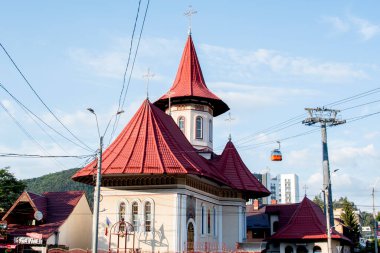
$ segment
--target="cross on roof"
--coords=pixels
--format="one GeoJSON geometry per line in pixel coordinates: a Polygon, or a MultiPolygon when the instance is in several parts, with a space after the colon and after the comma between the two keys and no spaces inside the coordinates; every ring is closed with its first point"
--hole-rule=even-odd
{"type": "Polygon", "coordinates": [[[228,118],[224,120],[229,122],[229,138],[228,138],[230,142],[231,140],[231,129],[232,121],[236,119],[232,118],[230,111],[228,114],[228,118]]]}
{"type": "Polygon", "coordinates": [[[305,191],[305,196],[307,196],[307,190],[308,188],[306,184],[303,186],[303,188],[305,191]]]}
{"type": "Polygon", "coordinates": [[[149,83],[150,79],[154,77],[154,73],[151,73],[149,68],[148,67],[147,73],[143,75],[143,78],[147,79],[146,88],[147,99],[149,99],[149,83]]]}
{"type": "Polygon", "coordinates": [[[192,15],[196,14],[197,12],[195,9],[194,11],[191,5],[189,5],[188,11],[183,14],[189,18],[189,35],[191,35],[191,27],[192,15]]]}

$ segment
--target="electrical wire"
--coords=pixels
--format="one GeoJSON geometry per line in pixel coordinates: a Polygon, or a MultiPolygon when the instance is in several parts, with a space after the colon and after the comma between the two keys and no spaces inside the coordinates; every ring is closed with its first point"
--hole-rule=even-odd
{"type": "Polygon", "coordinates": [[[82,159],[94,156],[92,155],[46,155],[28,154],[10,153],[0,153],[0,157],[9,157],[28,158],[75,158],[82,159]]]}
{"type": "MultiPolygon", "coordinates": [[[[124,94],[123,101],[119,110],[123,108],[124,108],[124,106],[126,98],[130,84],[131,79],[134,68],[135,62],[140,44],[141,39],[144,28],[148,10],[149,8],[150,0],[148,0],[147,3],[145,10],[144,16],[140,32],[136,49],[130,73],[128,80],[126,89],[124,94]]],[[[117,115],[115,120],[113,126],[111,134],[109,144],[112,140],[118,125],[121,115],[117,115]]],[[[126,74],[127,70],[127,68],[125,72],[126,74]]],[[[129,64],[129,60],[128,58],[128,62],[129,64]]],[[[121,98],[120,96],[119,100],[121,98]]],[[[125,78],[124,81],[125,83],[125,78]]],[[[124,83],[123,86],[124,88],[124,83]]],[[[119,105],[120,107],[120,102],[119,105]]]]}
{"type": "Polygon", "coordinates": [[[47,127],[59,135],[73,144],[77,146],[78,146],[77,143],[73,142],[73,141],[62,134],[48,124],[38,116],[34,113],[28,108],[12,94],[6,89],[4,85],[0,82],[0,87],[7,93],[11,96],[11,97],[24,111],[40,128],[45,134],[65,152],[67,153],[65,149],[45,130],[36,120],[37,119],[47,127]],[[34,117],[30,116],[33,115],[34,117]]]}
{"type": "Polygon", "coordinates": [[[63,123],[50,108],[42,99],[35,90],[32,86],[28,80],[22,72],[18,66],[10,55],[1,42],[0,41],[0,45],[1,47],[8,57],[18,72],[22,77],[29,87],[33,92],[39,100],[50,113],[70,134],[73,137],[83,145],[84,146],[78,145],[84,149],[88,149],[86,150],[91,151],[93,150],[87,145],[83,142],[66,127],[63,123]]]}

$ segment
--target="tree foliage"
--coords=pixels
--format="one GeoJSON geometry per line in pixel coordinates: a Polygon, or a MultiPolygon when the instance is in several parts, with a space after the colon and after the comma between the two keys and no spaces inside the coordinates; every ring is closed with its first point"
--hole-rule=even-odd
{"type": "Polygon", "coordinates": [[[321,194],[320,194],[318,195],[317,195],[314,197],[313,202],[319,206],[323,211],[324,209],[324,202],[322,198],[321,199],[321,194]]]}
{"type": "Polygon", "coordinates": [[[45,175],[40,177],[24,180],[27,187],[27,191],[34,192],[32,193],[40,194],[44,192],[54,192],[65,191],[78,190],[85,191],[87,198],[89,202],[90,206],[92,206],[93,198],[93,187],[88,185],[76,182],[70,178],[80,169],[75,168],[45,175]]]}
{"type": "Polygon", "coordinates": [[[22,181],[16,179],[14,175],[10,172],[9,171],[9,167],[5,167],[5,168],[0,169],[0,211],[1,209],[5,211],[9,209],[13,204],[14,202],[20,195],[22,193],[26,186],[22,181]]]}
{"type": "Polygon", "coordinates": [[[341,215],[341,218],[344,224],[349,230],[349,232],[347,236],[351,239],[355,246],[359,241],[359,237],[360,235],[359,224],[358,219],[355,214],[355,207],[353,203],[348,201],[347,198],[341,198],[342,200],[341,202],[343,211],[341,215]]]}

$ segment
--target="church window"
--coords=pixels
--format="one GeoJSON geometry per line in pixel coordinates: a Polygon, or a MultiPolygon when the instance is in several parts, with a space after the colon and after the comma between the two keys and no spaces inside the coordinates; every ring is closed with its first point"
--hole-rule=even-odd
{"type": "Polygon", "coordinates": [[[119,221],[120,221],[125,218],[126,210],[126,204],[123,202],[122,201],[119,205],[119,221]]]}
{"type": "Polygon", "coordinates": [[[199,116],[197,116],[196,119],[196,139],[203,139],[203,118],[199,116]]]}
{"type": "Polygon", "coordinates": [[[182,116],[178,118],[178,126],[183,133],[185,133],[185,117],[182,116]]]}
{"type": "Polygon", "coordinates": [[[208,209],[207,212],[207,234],[210,234],[211,232],[211,209],[208,209]]]}
{"type": "Polygon", "coordinates": [[[209,142],[212,142],[213,140],[213,124],[211,118],[209,121],[209,142]]]}
{"type": "Polygon", "coordinates": [[[137,231],[139,230],[137,229],[138,223],[138,204],[137,202],[133,202],[132,207],[132,225],[134,226],[134,230],[137,231]]]}
{"type": "Polygon", "coordinates": [[[146,202],[145,204],[144,211],[145,227],[145,232],[149,232],[151,231],[152,219],[152,212],[151,208],[152,206],[150,202],[146,202]]]}
{"type": "Polygon", "coordinates": [[[201,227],[201,234],[204,234],[205,222],[205,208],[203,204],[201,207],[201,220],[202,218],[201,227]]]}
{"type": "Polygon", "coordinates": [[[285,253],[293,253],[293,247],[289,246],[286,246],[285,251],[285,253]]]}
{"type": "Polygon", "coordinates": [[[119,222],[122,222],[120,223],[119,224],[119,232],[124,232],[125,228],[125,223],[124,223],[126,211],[126,204],[123,202],[122,201],[119,205],[119,222]]]}
{"type": "Polygon", "coordinates": [[[217,208],[213,207],[213,233],[215,237],[217,234],[217,220],[216,213],[216,209],[217,208]]]}

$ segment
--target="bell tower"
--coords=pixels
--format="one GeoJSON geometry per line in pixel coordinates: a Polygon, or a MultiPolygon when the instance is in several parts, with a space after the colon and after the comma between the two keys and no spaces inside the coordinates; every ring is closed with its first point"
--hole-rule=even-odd
{"type": "Polygon", "coordinates": [[[155,105],[164,110],[167,114],[171,115],[173,119],[195,149],[206,152],[211,152],[213,149],[213,118],[229,110],[229,107],[218,97],[209,90],[204,80],[202,72],[192,38],[191,34],[189,34],[187,40],[178,69],[174,83],[168,92],[155,102],[155,105]]]}

